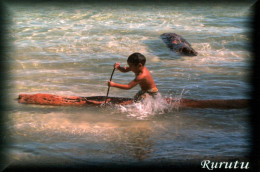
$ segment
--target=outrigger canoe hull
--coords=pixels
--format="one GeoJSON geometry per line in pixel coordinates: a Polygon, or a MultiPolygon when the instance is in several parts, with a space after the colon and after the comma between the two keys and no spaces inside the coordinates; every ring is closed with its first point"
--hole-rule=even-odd
{"type": "MultiPolygon", "coordinates": [[[[75,96],[63,96],[48,94],[43,94],[39,93],[37,94],[20,94],[18,98],[18,102],[20,103],[27,104],[50,105],[61,106],[77,106],[90,105],[94,105],[98,106],[104,104],[106,96],[102,96],[83,97],[75,96]]],[[[238,109],[245,108],[249,107],[250,101],[249,99],[232,99],[226,100],[222,99],[200,100],[187,99],[165,98],[165,100],[167,103],[179,108],[207,108],[230,109],[238,109]]],[[[134,103],[134,99],[130,98],[116,97],[108,97],[107,102],[108,103],[110,104],[125,105],[134,103]]]]}

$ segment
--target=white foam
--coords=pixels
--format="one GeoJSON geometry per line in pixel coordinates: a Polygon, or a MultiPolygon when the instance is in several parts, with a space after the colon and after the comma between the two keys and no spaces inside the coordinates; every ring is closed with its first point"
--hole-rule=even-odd
{"type": "Polygon", "coordinates": [[[163,114],[172,110],[172,106],[167,103],[163,97],[159,94],[156,98],[150,97],[145,98],[142,102],[137,102],[130,105],[123,106],[121,105],[117,106],[117,107],[121,113],[126,113],[128,117],[131,117],[139,119],[145,119],[145,118],[160,114],[163,114]]]}

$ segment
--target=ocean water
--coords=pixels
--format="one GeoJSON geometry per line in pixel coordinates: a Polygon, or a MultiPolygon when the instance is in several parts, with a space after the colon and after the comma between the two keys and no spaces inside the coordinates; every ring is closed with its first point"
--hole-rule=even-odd
{"type": "MultiPolygon", "coordinates": [[[[71,96],[106,96],[108,82],[115,62],[119,62],[123,66],[127,65],[126,61],[128,56],[136,51],[145,55],[147,59],[146,66],[151,72],[162,97],[179,97],[195,99],[227,99],[250,98],[251,85],[249,84],[252,56],[250,52],[251,45],[249,24],[251,20],[250,7],[253,3],[248,3],[206,4],[193,4],[183,3],[179,4],[167,3],[144,4],[128,3],[98,3],[52,4],[48,3],[31,5],[6,3],[9,16],[8,37],[10,41],[7,82],[8,88],[6,92],[8,98],[5,124],[10,142],[6,150],[8,161],[11,165],[28,164],[56,164],[63,163],[70,164],[81,163],[86,164],[119,163],[170,162],[196,160],[219,157],[228,158],[247,156],[250,151],[250,126],[248,121],[249,109],[181,109],[169,107],[158,100],[124,106],[110,106],[105,108],[95,107],[68,107],[31,105],[19,104],[16,99],[20,93],[44,93],[71,96]],[[169,50],[160,37],[161,33],[174,32],[184,37],[198,53],[196,57],[181,56],[169,50]]],[[[133,97],[140,88],[136,87],[126,91],[111,87],[109,96],[126,97],[133,97]]],[[[113,78],[114,82],[126,84],[134,78],[134,73],[122,73],[115,71],[113,78]]]]}

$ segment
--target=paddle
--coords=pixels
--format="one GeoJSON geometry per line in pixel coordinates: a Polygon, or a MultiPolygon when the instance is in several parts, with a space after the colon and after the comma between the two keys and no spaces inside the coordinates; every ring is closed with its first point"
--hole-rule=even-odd
{"type": "MultiPolygon", "coordinates": [[[[110,86],[108,86],[107,95],[106,94],[105,105],[106,105],[107,100],[110,88],[110,86]]],[[[111,82],[112,78],[113,74],[114,74],[115,68],[114,68],[111,75],[110,80],[111,82]]]]}

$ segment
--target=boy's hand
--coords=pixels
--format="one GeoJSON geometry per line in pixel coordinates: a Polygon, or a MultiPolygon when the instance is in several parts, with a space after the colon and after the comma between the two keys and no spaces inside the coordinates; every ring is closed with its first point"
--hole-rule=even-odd
{"type": "Polygon", "coordinates": [[[115,63],[114,66],[115,69],[118,69],[120,67],[120,63],[115,63]]]}
{"type": "Polygon", "coordinates": [[[108,86],[113,87],[114,86],[114,82],[110,81],[108,81],[108,86]]]}

